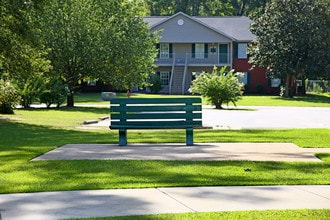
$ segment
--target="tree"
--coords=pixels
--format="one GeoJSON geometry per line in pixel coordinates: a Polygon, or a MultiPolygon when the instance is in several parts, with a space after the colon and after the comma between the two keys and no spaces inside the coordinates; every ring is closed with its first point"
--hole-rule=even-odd
{"type": "Polygon", "coordinates": [[[155,34],[151,34],[147,26],[141,18],[137,17],[139,4],[134,3],[134,1],[126,0],[115,1],[89,0],[84,1],[76,0],[52,0],[47,3],[42,15],[34,15],[39,17],[39,25],[41,28],[41,37],[43,38],[45,45],[51,49],[48,57],[51,61],[53,66],[53,70],[60,78],[64,79],[68,89],[67,106],[74,106],[73,94],[83,80],[93,79],[110,82],[112,86],[118,89],[128,89],[134,86],[143,84],[149,73],[153,71],[153,63],[157,51],[153,48],[157,38],[155,34]]]}
{"type": "Polygon", "coordinates": [[[67,93],[66,89],[61,79],[56,78],[56,74],[55,76],[50,75],[47,80],[44,86],[45,89],[39,95],[39,99],[41,103],[45,103],[47,108],[50,108],[51,104],[56,104],[58,108],[65,101],[67,93]]]}
{"type": "Polygon", "coordinates": [[[137,17],[136,15],[140,9],[140,5],[133,2],[135,1],[122,1],[121,3],[115,0],[112,4],[99,0],[102,2],[101,7],[107,10],[100,11],[97,21],[99,27],[97,31],[99,40],[98,45],[101,45],[100,49],[98,53],[98,57],[102,62],[98,65],[99,69],[97,77],[105,82],[109,83],[116,88],[122,90],[128,90],[135,86],[141,86],[146,85],[147,80],[152,72],[154,71],[154,61],[157,55],[157,51],[155,46],[159,38],[156,33],[150,33],[150,30],[148,26],[141,17],[137,17]],[[109,16],[109,11],[115,12],[109,16]]]}
{"type": "Polygon", "coordinates": [[[329,26],[330,28],[329,2],[318,0],[276,0],[268,4],[264,12],[251,26],[251,32],[257,36],[249,50],[251,63],[268,68],[270,77],[280,77],[285,79],[285,97],[293,97],[294,91],[294,82],[296,78],[304,79],[309,75],[313,73],[319,76],[329,76],[329,63],[330,58],[329,53],[330,49],[329,26]]]}
{"type": "Polygon", "coordinates": [[[172,15],[179,12],[182,12],[192,16],[196,16],[221,15],[232,15],[234,11],[232,4],[228,1],[210,0],[171,0],[145,0],[149,8],[150,15],[154,16],[165,15],[172,15]]]}
{"type": "Polygon", "coordinates": [[[234,14],[232,15],[243,16],[248,16],[250,17],[256,13],[260,12],[258,11],[263,11],[268,1],[269,2],[272,0],[232,0],[232,5],[234,9],[234,14]]]}
{"type": "Polygon", "coordinates": [[[161,79],[159,75],[157,74],[150,76],[150,84],[149,89],[150,87],[151,92],[156,94],[160,92],[162,89],[163,88],[161,79]]]}
{"type": "Polygon", "coordinates": [[[3,76],[4,72],[5,74],[12,73],[14,74],[21,71],[22,69],[24,70],[31,60],[27,59],[32,55],[35,56],[40,52],[36,50],[38,43],[35,33],[35,29],[29,24],[28,13],[29,6],[21,1],[4,0],[0,2],[0,47],[0,68],[2,71],[0,76],[3,76]]]}
{"type": "Polygon", "coordinates": [[[178,12],[182,12],[192,16],[229,16],[233,15],[237,16],[241,16],[243,15],[248,16],[253,13],[259,8],[263,8],[269,0],[221,0],[223,1],[215,0],[144,0],[149,9],[150,15],[156,16],[163,15],[172,15],[178,12]]]}
{"type": "Polygon", "coordinates": [[[24,107],[28,107],[34,97],[30,96],[39,93],[30,89],[41,89],[37,85],[36,87],[30,86],[36,82],[34,80],[44,73],[49,71],[51,67],[49,61],[45,58],[47,51],[42,48],[42,46],[38,40],[36,27],[32,25],[30,18],[30,11],[35,10],[39,11],[39,6],[41,6],[42,0],[35,0],[33,4],[30,2],[3,0],[0,4],[0,17],[1,21],[0,26],[0,76],[1,78],[16,84],[18,92],[21,96],[24,107]]]}
{"type": "Polygon", "coordinates": [[[234,71],[232,70],[227,73],[225,71],[227,67],[222,67],[219,72],[215,66],[212,73],[203,72],[199,75],[197,75],[195,80],[192,81],[192,84],[189,90],[191,92],[194,94],[200,94],[208,98],[211,103],[214,104],[217,109],[223,109],[222,104],[225,103],[229,104],[231,101],[235,106],[236,103],[241,97],[243,93],[244,85],[238,81],[239,74],[234,74],[234,71]]]}

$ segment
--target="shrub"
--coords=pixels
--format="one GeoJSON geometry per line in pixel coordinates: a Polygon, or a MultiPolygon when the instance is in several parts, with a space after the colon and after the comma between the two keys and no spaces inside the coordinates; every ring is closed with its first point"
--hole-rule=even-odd
{"type": "Polygon", "coordinates": [[[67,91],[65,86],[61,80],[56,78],[51,78],[45,85],[45,91],[42,92],[39,97],[41,103],[45,103],[48,109],[52,104],[56,104],[58,108],[65,100],[67,95],[67,91]]]}
{"type": "Polygon", "coordinates": [[[323,93],[323,89],[321,85],[318,83],[314,82],[313,85],[313,92],[318,93],[316,94],[320,94],[323,93]]]}
{"type": "Polygon", "coordinates": [[[195,94],[197,93],[208,98],[209,101],[218,109],[223,109],[222,104],[224,103],[229,104],[231,101],[236,107],[236,102],[240,99],[243,93],[244,88],[244,84],[240,83],[238,80],[239,74],[234,74],[234,71],[232,70],[225,74],[226,67],[223,67],[219,72],[215,66],[212,73],[204,72],[197,76],[195,80],[193,80],[189,91],[195,94]]]}
{"type": "Polygon", "coordinates": [[[32,76],[25,81],[22,87],[19,92],[21,97],[22,97],[21,104],[24,108],[29,108],[33,101],[34,101],[38,100],[39,96],[45,91],[46,79],[43,75],[39,74],[34,75],[36,76],[32,76]]]}
{"type": "Polygon", "coordinates": [[[152,93],[159,93],[162,89],[162,82],[159,75],[155,74],[157,75],[152,75],[150,78],[150,83],[151,85],[149,87],[152,93]]]}
{"type": "Polygon", "coordinates": [[[0,79],[0,113],[5,114],[12,114],[14,113],[13,110],[16,104],[18,104],[20,100],[20,97],[16,88],[11,82],[0,79]]]}

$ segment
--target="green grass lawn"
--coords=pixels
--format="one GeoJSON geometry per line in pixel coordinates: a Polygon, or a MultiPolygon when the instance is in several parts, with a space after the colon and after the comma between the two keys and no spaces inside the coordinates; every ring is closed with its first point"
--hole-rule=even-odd
{"type": "MultiPolygon", "coordinates": [[[[329,154],[323,154],[319,157],[326,162],[320,163],[232,161],[130,161],[125,160],[117,161],[84,160],[70,161],[40,161],[30,162],[32,158],[65,144],[70,143],[118,143],[118,131],[100,130],[82,130],[76,127],[79,120],[70,120],[72,111],[64,108],[56,110],[18,110],[11,120],[0,120],[0,193],[29,192],[63,190],[94,189],[183,186],[246,185],[311,184],[330,184],[330,162],[329,154]],[[245,172],[244,168],[251,168],[252,172],[245,172]]],[[[195,142],[292,142],[303,147],[329,147],[330,139],[330,129],[301,129],[279,130],[203,130],[195,130],[195,142]]],[[[129,140],[134,143],[150,142],[154,143],[163,142],[185,142],[185,130],[155,131],[129,131],[129,140]]],[[[80,114],[85,117],[96,116],[93,114],[102,114],[105,109],[73,108],[78,119],[80,114]]]]}
{"type": "Polygon", "coordinates": [[[303,210],[278,210],[256,211],[248,211],[226,212],[217,212],[209,213],[211,212],[201,213],[195,213],[173,214],[152,215],[138,216],[133,216],[101,218],[89,218],[85,220],[170,220],[201,220],[199,219],[208,220],[236,220],[240,219],[249,220],[256,220],[254,219],[263,220],[270,220],[268,219],[277,220],[289,219],[292,220],[305,220],[309,219],[320,220],[328,220],[330,215],[330,210],[303,210]]]}
{"type": "MultiPolygon", "coordinates": [[[[283,98],[279,96],[272,96],[250,95],[243,95],[242,99],[237,102],[237,105],[242,106],[286,106],[309,107],[330,107],[330,93],[317,94],[313,93],[310,93],[305,96],[298,96],[291,99],[283,98]]],[[[109,102],[101,100],[101,93],[84,93],[82,94],[77,94],[75,97],[75,102],[83,104],[106,104],[109,102]]],[[[147,98],[156,97],[169,97],[168,95],[139,94],[132,93],[132,98],[137,97],[141,98],[143,97],[147,98]]],[[[117,97],[126,97],[126,94],[121,93],[117,93],[117,97]]],[[[203,103],[207,104],[206,98],[203,98],[203,103]]],[[[182,97],[183,96],[171,95],[170,97],[182,97]]]]}
{"type": "MultiPolygon", "coordinates": [[[[148,161],[130,160],[112,161],[88,160],[66,161],[29,161],[33,158],[62,145],[70,143],[118,143],[118,131],[111,131],[106,128],[94,130],[82,129],[81,125],[84,120],[95,119],[109,114],[108,107],[99,107],[84,107],[50,109],[15,110],[15,115],[0,115],[0,193],[38,192],[43,191],[97,189],[126,188],[185,186],[268,185],[317,184],[330,184],[330,154],[321,154],[317,155],[325,162],[321,163],[287,162],[228,161],[148,161]],[[245,172],[244,168],[250,168],[253,172],[245,172]]],[[[276,130],[224,130],[196,129],[195,134],[195,142],[291,142],[303,147],[330,147],[330,129],[298,129],[276,130]]],[[[155,131],[141,130],[143,131],[129,131],[129,140],[133,143],[140,143],[147,142],[154,143],[185,142],[185,130],[155,131]]],[[[231,213],[212,213],[173,215],[156,218],[163,219],[217,219],[224,215],[226,219],[234,219],[242,214],[238,212],[232,212],[234,217],[230,217],[231,213]]],[[[329,210],[321,211],[301,210],[303,211],[284,211],[278,219],[286,218],[308,216],[312,220],[314,215],[320,217],[329,215],[329,210]]],[[[96,95],[90,94],[76,99],[77,103],[105,103],[95,100],[96,95]]],[[[250,96],[250,105],[257,105],[257,99],[266,102],[270,98],[254,97],[250,96]]],[[[324,107],[328,107],[328,96],[322,96],[320,101],[315,102],[324,107]]],[[[268,213],[261,212],[254,217],[272,215],[276,219],[277,213],[268,213]]],[[[313,102],[304,100],[304,105],[313,106],[313,102]]],[[[139,219],[151,219],[143,216],[139,219]]],[[[244,212],[241,216],[247,216],[244,212]]]]}
{"type": "Polygon", "coordinates": [[[278,96],[262,96],[244,95],[242,99],[243,100],[238,101],[237,105],[248,106],[286,106],[307,107],[330,107],[330,93],[316,94],[310,93],[306,95],[308,96],[298,96],[291,99],[285,98],[278,96]]]}

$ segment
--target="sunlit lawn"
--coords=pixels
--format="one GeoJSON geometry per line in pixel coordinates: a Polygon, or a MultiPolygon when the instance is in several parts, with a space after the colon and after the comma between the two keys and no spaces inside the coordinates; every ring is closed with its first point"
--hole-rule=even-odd
{"type": "MultiPolygon", "coordinates": [[[[179,186],[247,185],[310,184],[330,184],[329,154],[320,155],[324,163],[280,162],[226,161],[129,161],[124,160],[120,161],[81,160],[75,161],[41,161],[29,162],[33,158],[64,144],[73,143],[117,143],[118,139],[117,131],[111,131],[106,128],[100,130],[80,129],[83,120],[96,118],[108,114],[108,108],[79,108],[16,110],[13,116],[0,116],[8,118],[0,120],[0,193],[26,192],[64,190],[93,189],[127,188],[179,186]],[[245,172],[244,168],[251,168],[252,172],[245,172]]],[[[329,147],[330,139],[330,129],[300,129],[278,130],[226,130],[196,129],[195,134],[195,142],[291,142],[303,147],[329,147]]],[[[129,131],[129,142],[134,143],[142,143],[149,142],[154,143],[185,142],[185,130],[143,130],[141,131],[129,131]]]]}
{"type": "MultiPolygon", "coordinates": [[[[210,186],[233,185],[253,185],[330,184],[330,161],[327,153],[321,157],[326,162],[320,163],[286,162],[224,161],[134,161],[122,160],[116,161],[106,160],[48,161],[40,161],[30,162],[31,159],[58,146],[68,143],[115,143],[117,139],[117,132],[65,130],[27,124],[1,121],[1,129],[1,133],[0,156],[0,193],[66,190],[100,189],[119,188],[163,187],[176,186],[210,186]],[[250,168],[253,172],[244,172],[245,168],[250,168]]],[[[132,131],[130,139],[134,142],[143,142],[153,136],[159,136],[163,142],[170,142],[174,139],[183,142],[184,132],[164,132],[160,131],[141,133],[132,131]]],[[[298,140],[300,136],[289,132],[278,133],[276,140],[270,140],[277,135],[270,132],[259,131],[263,134],[259,141],[277,141],[298,140]]],[[[248,141],[250,136],[257,138],[258,133],[242,133],[238,131],[231,133],[224,133],[227,140],[234,141],[241,141],[240,136],[245,135],[244,141],[248,141]]],[[[203,131],[196,132],[196,141],[200,142],[205,135],[215,138],[223,133],[218,131],[203,131]]],[[[322,137],[330,140],[325,136],[330,131],[313,129],[308,131],[302,131],[302,135],[308,133],[323,133],[322,137]]]]}
{"type": "Polygon", "coordinates": [[[297,96],[291,99],[278,96],[262,96],[244,95],[242,99],[243,100],[238,101],[237,105],[248,106],[286,106],[307,107],[330,107],[330,93],[317,94],[313,93],[310,93],[306,95],[308,96],[297,96]]]}
{"type": "Polygon", "coordinates": [[[177,214],[148,215],[142,216],[130,216],[120,217],[98,218],[88,218],[88,220],[150,220],[201,220],[199,219],[208,220],[237,220],[241,219],[248,220],[255,220],[253,219],[262,220],[270,220],[268,219],[277,220],[289,219],[292,220],[305,220],[309,219],[318,220],[328,220],[330,215],[330,210],[310,210],[305,209],[301,210],[278,210],[256,211],[246,211],[224,212],[191,213],[177,214]]]}
{"type": "MultiPolygon", "coordinates": [[[[289,99],[278,96],[272,96],[250,95],[243,95],[242,99],[237,102],[237,105],[242,106],[286,106],[309,107],[330,107],[330,93],[317,94],[313,93],[309,93],[307,96],[297,96],[292,99],[289,99]]],[[[108,101],[101,101],[101,93],[85,93],[83,94],[76,94],[75,99],[76,103],[93,104],[108,104],[108,101]]],[[[140,94],[138,93],[134,94],[133,92],[132,98],[137,97],[144,97],[148,98],[155,97],[181,97],[183,96],[171,95],[172,96],[166,95],[140,94]]],[[[126,94],[121,93],[117,93],[117,97],[126,97],[126,94]]],[[[203,103],[208,104],[205,98],[203,98],[203,103]]]]}
{"type": "MultiPolygon", "coordinates": [[[[187,186],[220,186],[243,185],[257,185],[330,184],[330,154],[317,154],[325,162],[321,163],[287,162],[229,161],[154,161],[124,160],[117,161],[107,160],[45,161],[29,161],[33,158],[62,145],[70,143],[117,143],[118,139],[117,131],[111,131],[107,128],[98,129],[94,130],[82,125],[83,120],[97,119],[109,115],[108,102],[101,101],[98,94],[76,95],[76,104],[95,104],[100,105],[95,107],[83,107],[52,109],[32,109],[28,110],[16,109],[14,115],[0,115],[0,193],[34,192],[41,191],[70,190],[124,188],[187,186]],[[252,172],[244,172],[247,167],[252,172]]],[[[195,142],[287,142],[294,143],[301,147],[330,147],[330,129],[251,130],[225,130],[195,129],[195,142]]],[[[326,219],[325,216],[329,216],[329,210],[297,210],[289,211],[197,213],[191,213],[179,215],[141,216],[132,218],[137,219],[235,219],[239,217],[246,218],[269,219],[269,215],[274,219],[313,219],[316,215],[318,219],[326,219]]],[[[130,143],[158,143],[185,142],[185,130],[142,130],[128,132],[130,143]]],[[[293,103],[302,103],[302,106],[329,106],[329,95],[316,96],[316,102],[306,99],[299,101],[283,100],[276,97],[246,96],[238,105],[264,105],[271,104],[288,106],[293,103]]],[[[138,97],[151,97],[139,93],[138,97]]],[[[125,97],[125,93],[119,96],[125,97]]]]}

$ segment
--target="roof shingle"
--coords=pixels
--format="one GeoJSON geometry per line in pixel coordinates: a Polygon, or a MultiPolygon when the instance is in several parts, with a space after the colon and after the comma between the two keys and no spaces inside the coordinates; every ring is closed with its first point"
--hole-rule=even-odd
{"type": "MultiPolygon", "coordinates": [[[[183,14],[187,17],[197,21],[206,26],[214,30],[229,36],[237,41],[248,42],[252,41],[256,37],[249,30],[250,26],[253,21],[247,17],[243,16],[222,16],[224,17],[219,16],[201,17],[189,16],[181,12],[177,14],[183,14]]],[[[171,16],[151,16],[143,18],[145,22],[149,24],[150,27],[154,27],[163,22],[177,16],[175,15],[171,16]]]]}

